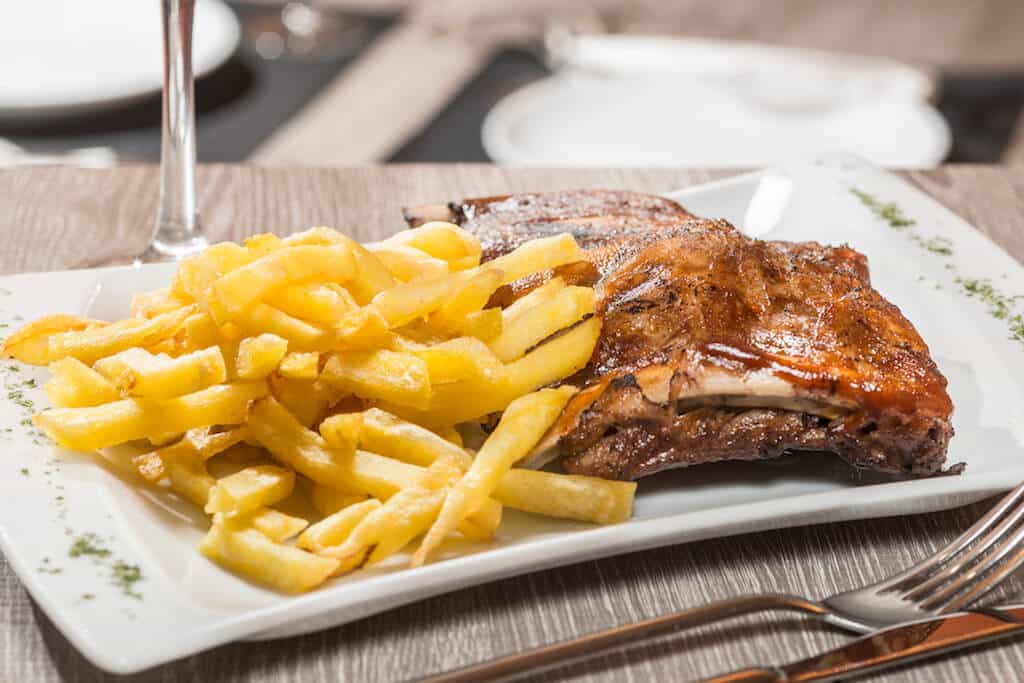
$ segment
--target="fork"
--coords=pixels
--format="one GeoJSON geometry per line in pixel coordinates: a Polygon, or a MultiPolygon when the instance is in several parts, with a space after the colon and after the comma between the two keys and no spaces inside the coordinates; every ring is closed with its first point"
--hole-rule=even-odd
{"type": "Polygon", "coordinates": [[[430,683],[474,683],[480,681],[509,680],[588,658],[605,650],[636,643],[672,632],[757,612],[772,610],[796,612],[814,617],[839,628],[859,634],[866,634],[881,628],[960,610],[982,597],[1011,575],[1024,561],[1024,484],[1021,484],[954,541],[934,555],[907,570],[873,584],[816,601],[790,594],[764,594],[744,596],[629,624],[522,652],[424,679],[430,683]]]}

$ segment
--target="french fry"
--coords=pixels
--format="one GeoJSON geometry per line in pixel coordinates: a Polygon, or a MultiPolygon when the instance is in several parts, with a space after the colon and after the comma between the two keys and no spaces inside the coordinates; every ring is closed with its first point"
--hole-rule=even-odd
{"type": "Polygon", "coordinates": [[[51,363],[48,368],[52,378],[44,384],[44,389],[51,404],[57,407],[71,408],[95,406],[118,400],[120,395],[113,383],[87,365],[76,359],[68,357],[51,363]]]}
{"type": "Polygon", "coordinates": [[[252,261],[255,256],[245,248],[230,241],[212,245],[201,253],[183,260],[176,270],[171,287],[171,292],[177,296],[205,303],[208,290],[220,276],[252,261]]]}
{"type": "Polygon", "coordinates": [[[377,510],[368,515],[351,533],[345,543],[339,546],[322,550],[320,554],[331,557],[335,557],[344,562],[346,558],[359,555],[371,549],[363,565],[370,566],[380,562],[405,547],[408,543],[428,529],[440,510],[447,491],[415,487],[398,492],[377,510]]]}
{"type": "Polygon", "coordinates": [[[450,459],[463,469],[467,469],[473,459],[461,448],[424,427],[403,420],[394,415],[380,409],[370,408],[362,413],[361,426],[358,437],[360,447],[371,452],[423,467],[428,467],[439,458],[445,457],[450,459]]]}
{"type": "Polygon", "coordinates": [[[208,502],[210,493],[216,485],[216,480],[208,472],[204,462],[187,458],[169,458],[164,461],[164,470],[172,491],[201,508],[208,502]]]}
{"type": "Polygon", "coordinates": [[[562,277],[553,277],[541,285],[517,299],[502,310],[504,320],[510,320],[529,309],[549,300],[567,286],[562,277]]]}
{"type": "Polygon", "coordinates": [[[349,533],[342,545],[320,549],[321,555],[337,558],[343,562],[351,562],[353,557],[362,557],[367,550],[372,548],[365,562],[366,566],[375,564],[401,549],[430,525],[445,500],[447,486],[455,480],[461,472],[455,465],[443,459],[436,462],[421,475],[415,484],[396,493],[381,506],[369,512],[349,533]]]}
{"type": "Polygon", "coordinates": [[[502,333],[488,345],[500,361],[510,362],[523,356],[528,350],[562,329],[570,326],[595,311],[595,298],[594,289],[574,286],[562,288],[546,299],[509,318],[504,318],[502,333]]]}
{"type": "Polygon", "coordinates": [[[504,378],[505,368],[501,361],[487,345],[474,337],[460,337],[412,352],[426,363],[431,386],[463,380],[480,380],[486,382],[498,382],[504,378]]]}
{"type": "Polygon", "coordinates": [[[431,387],[427,362],[411,354],[380,349],[372,351],[343,351],[330,356],[321,374],[321,380],[342,390],[363,398],[383,400],[399,405],[423,408],[429,406],[431,398],[431,387]]]}
{"type": "Polygon", "coordinates": [[[335,326],[344,314],[359,307],[352,296],[343,286],[333,282],[311,282],[286,287],[270,292],[265,299],[268,304],[292,316],[319,326],[335,326]]]}
{"type": "Polygon", "coordinates": [[[474,514],[461,521],[457,526],[457,531],[467,540],[475,542],[486,542],[492,540],[503,516],[503,505],[495,499],[488,499],[474,514]]]}
{"type": "Polygon", "coordinates": [[[296,541],[297,547],[314,552],[319,552],[327,547],[338,545],[344,542],[352,531],[368,514],[381,507],[380,501],[373,499],[365,499],[353,504],[340,508],[320,521],[307,528],[296,541]]]}
{"type": "Polygon", "coordinates": [[[430,430],[450,443],[461,448],[463,445],[463,441],[461,433],[452,425],[445,426],[439,426],[430,430]]]}
{"type": "Polygon", "coordinates": [[[46,365],[56,359],[51,358],[49,350],[49,339],[58,334],[106,327],[110,323],[85,319],[74,316],[58,314],[45,316],[22,327],[7,337],[0,348],[0,356],[11,357],[29,365],[46,365]]]}
{"type": "Polygon", "coordinates": [[[386,409],[410,421],[430,427],[456,424],[476,420],[504,409],[514,398],[570,377],[586,365],[595,347],[600,330],[600,321],[595,317],[586,320],[537,347],[518,360],[506,365],[505,379],[501,382],[461,381],[433,386],[429,408],[423,410],[413,409],[395,404],[381,405],[386,409]]]}
{"type": "Polygon", "coordinates": [[[371,249],[372,253],[386,266],[393,277],[402,282],[439,278],[445,276],[449,273],[449,266],[446,261],[433,257],[418,249],[403,245],[383,243],[371,249]]]}
{"type": "Polygon", "coordinates": [[[150,444],[156,447],[162,447],[172,443],[176,442],[182,438],[184,434],[177,432],[166,432],[164,433],[152,434],[146,437],[150,444]]]}
{"type": "Polygon", "coordinates": [[[169,356],[161,356],[139,347],[132,347],[96,361],[93,365],[93,369],[99,373],[109,381],[116,383],[122,374],[127,372],[132,365],[139,366],[152,365],[162,359],[169,359],[169,356]]]}
{"type": "Polygon", "coordinates": [[[209,496],[209,500],[203,510],[209,514],[222,513],[228,518],[253,512],[259,508],[271,505],[289,496],[294,489],[295,475],[292,470],[274,466],[265,465],[249,467],[219,480],[209,496]]]}
{"type": "Polygon", "coordinates": [[[270,382],[273,395],[302,424],[307,427],[312,427],[322,420],[331,406],[344,396],[344,392],[323,382],[287,378],[279,375],[271,375],[270,382]]]}
{"type": "Polygon", "coordinates": [[[503,319],[501,310],[497,308],[489,308],[471,313],[466,316],[463,327],[463,334],[473,337],[485,342],[489,342],[501,334],[503,327],[503,319]]]}
{"type": "Polygon", "coordinates": [[[381,292],[374,297],[370,305],[381,314],[391,329],[401,327],[413,321],[427,316],[440,308],[464,286],[464,278],[456,276],[448,276],[430,280],[402,283],[381,292]]]}
{"type": "Polygon", "coordinates": [[[173,355],[179,355],[221,344],[228,340],[228,335],[220,327],[215,324],[207,312],[198,312],[187,318],[173,336],[148,348],[151,352],[156,353],[160,351],[159,346],[166,346],[165,350],[173,355]]]}
{"type": "MultiPolygon", "coordinates": [[[[369,451],[426,468],[441,460],[446,461],[463,470],[470,466],[472,459],[460,446],[427,429],[400,419],[382,410],[371,408],[362,413],[359,445],[369,451]]],[[[485,540],[491,537],[501,518],[501,504],[491,499],[472,517],[459,523],[459,531],[472,540],[485,540]]]]}
{"type": "Polygon", "coordinates": [[[240,424],[244,421],[249,402],[266,395],[268,390],[265,381],[215,386],[190,394],[165,401],[126,399],[98,406],[79,408],[56,408],[34,415],[33,422],[60,446],[74,450],[89,451],[147,437],[151,434],[184,432],[201,426],[240,424]]]}
{"type": "Polygon", "coordinates": [[[257,380],[265,377],[275,370],[287,352],[288,340],[273,334],[265,333],[257,336],[243,339],[240,343],[235,364],[235,372],[240,380],[257,380]]]}
{"type": "Polygon", "coordinates": [[[526,393],[572,376],[587,365],[595,347],[601,330],[601,321],[596,317],[592,317],[535,348],[518,360],[506,366],[508,389],[511,396],[520,396],[526,393]]]}
{"type": "Polygon", "coordinates": [[[509,507],[549,517],[603,524],[611,524],[626,521],[631,516],[636,483],[610,480],[579,475],[558,474],[544,471],[512,468],[501,479],[494,493],[495,498],[509,507]]]}
{"type": "Polygon", "coordinates": [[[184,297],[168,288],[164,288],[146,292],[140,292],[133,294],[131,306],[131,313],[133,317],[142,318],[150,318],[187,306],[193,302],[190,297],[184,297]]]}
{"type": "Polygon", "coordinates": [[[544,389],[518,398],[509,405],[496,428],[478,452],[472,464],[460,481],[448,494],[437,520],[426,535],[412,562],[413,566],[422,565],[431,551],[439,545],[447,535],[455,531],[460,522],[479,509],[498,486],[502,477],[518,461],[527,455],[559,416],[567,401],[577,391],[572,387],[562,387],[558,389],[544,389]]]}
{"type": "MultiPolygon", "coordinates": [[[[163,460],[160,451],[150,451],[133,457],[132,462],[140,476],[151,482],[156,482],[165,477],[166,473],[163,460]]],[[[173,448],[180,444],[173,444],[162,448],[173,448]]]]}
{"type": "Polygon", "coordinates": [[[262,508],[250,514],[223,520],[228,529],[241,529],[250,528],[255,529],[274,542],[281,542],[295,536],[308,527],[308,521],[302,518],[288,515],[272,508],[262,508]]]}
{"type": "Polygon", "coordinates": [[[241,245],[222,243],[180,263],[170,287],[136,294],[129,319],[111,323],[54,315],[11,334],[0,351],[26,362],[51,365],[51,380],[44,386],[55,407],[33,417],[35,424],[62,447],[87,451],[145,438],[155,447],[131,460],[141,478],[204,509],[214,520],[200,548],[209,558],[242,576],[282,591],[301,592],[337,575],[383,561],[423,534],[412,565],[420,565],[450,535],[481,543],[493,539],[507,507],[543,515],[599,523],[616,523],[631,515],[635,484],[513,468],[558,417],[574,388],[539,389],[565,380],[587,364],[600,331],[592,289],[565,286],[581,265],[579,248],[570,234],[535,240],[482,265],[480,240],[456,225],[435,222],[398,234],[368,249],[332,228],[318,227],[284,238],[258,234],[241,245]],[[301,495],[323,516],[316,524],[269,507],[291,497],[298,481],[301,495]],[[462,448],[462,434],[504,410],[498,425],[478,453],[462,448]],[[563,271],[515,301],[527,275],[538,283],[563,271]]]}
{"type": "Polygon", "coordinates": [[[446,340],[446,336],[429,326],[425,320],[420,319],[396,329],[388,340],[387,348],[400,351],[414,351],[446,340]]]}
{"type": "Polygon", "coordinates": [[[227,319],[231,319],[261,300],[273,290],[307,281],[324,280],[335,282],[345,282],[356,274],[356,266],[351,250],[342,246],[301,245],[276,250],[219,277],[211,288],[219,306],[211,309],[216,321],[218,310],[222,310],[227,319]]]}
{"type": "Polygon", "coordinates": [[[47,358],[51,361],[70,356],[89,364],[93,363],[97,360],[133,347],[146,347],[171,337],[188,317],[196,311],[195,307],[190,306],[158,315],[150,319],[129,318],[112,324],[77,331],[61,332],[50,336],[48,341],[47,358]]]}
{"type": "Polygon", "coordinates": [[[365,306],[346,314],[335,329],[335,341],[337,348],[348,350],[369,350],[390,346],[392,335],[387,322],[377,310],[369,306],[365,306]]]}
{"type": "Polygon", "coordinates": [[[272,334],[287,340],[290,349],[297,351],[319,351],[326,350],[334,346],[336,339],[335,335],[311,324],[289,315],[278,309],[263,303],[257,303],[235,318],[234,323],[249,336],[258,336],[262,334],[272,334]]]}
{"type": "Polygon", "coordinates": [[[355,242],[342,233],[332,228],[323,226],[317,226],[290,235],[282,239],[279,246],[286,247],[304,245],[315,245],[323,246],[340,245],[345,246],[355,242]]]}
{"type": "Polygon", "coordinates": [[[184,435],[177,442],[154,451],[135,456],[132,461],[141,476],[150,481],[157,481],[165,476],[164,463],[167,459],[182,458],[203,462],[237,444],[246,438],[248,434],[244,426],[222,432],[212,433],[209,428],[199,428],[190,430],[184,435]]]}
{"type": "Polygon", "coordinates": [[[565,264],[583,260],[583,253],[573,237],[568,232],[550,237],[536,239],[525,243],[511,252],[491,260],[479,266],[478,270],[490,269],[499,270],[503,273],[502,284],[511,283],[529,274],[546,270],[565,264]]]}
{"type": "Polygon", "coordinates": [[[96,367],[113,381],[121,394],[154,399],[167,399],[194,392],[226,381],[227,372],[220,348],[213,346],[172,359],[149,355],[139,349],[130,349],[97,362],[96,367]]]}
{"type": "Polygon", "coordinates": [[[397,244],[416,248],[436,258],[446,261],[452,272],[468,269],[479,264],[482,251],[481,244],[475,235],[451,223],[439,221],[426,223],[414,229],[399,232],[386,240],[386,244],[397,244]]]}
{"type": "Polygon", "coordinates": [[[367,495],[363,493],[356,493],[331,488],[314,482],[311,488],[310,499],[314,508],[323,516],[329,516],[344,508],[367,500],[367,495]]]}
{"type": "Polygon", "coordinates": [[[362,413],[341,413],[328,417],[319,424],[319,432],[329,446],[339,453],[348,455],[354,452],[359,443],[362,429],[363,417],[362,413]]]}
{"type": "Polygon", "coordinates": [[[244,240],[244,246],[253,259],[259,258],[279,249],[284,246],[282,239],[276,235],[269,233],[252,235],[244,240]]]}
{"type": "Polygon", "coordinates": [[[365,306],[379,293],[394,286],[396,282],[383,262],[363,246],[342,235],[345,244],[351,249],[355,262],[356,274],[350,281],[346,283],[346,287],[353,296],[358,304],[365,306]]]}
{"type": "Polygon", "coordinates": [[[292,379],[315,380],[319,373],[319,354],[315,352],[292,352],[286,354],[281,360],[277,370],[281,376],[292,379]]]}
{"type": "Polygon", "coordinates": [[[429,325],[449,335],[458,335],[462,333],[465,327],[466,318],[469,314],[481,311],[487,303],[494,291],[500,286],[503,275],[500,270],[490,269],[477,273],[462,285],[451,298],[438,308],[429,318],[429,325]]]}
{"type": "Polygon", "coordinates": [[[338,561],[274,542],[255,529],[232,530],[215,522],[200,544],[199,549],[207,558],[228,569],[256,582],[286,593],[299,593],[307,591],[325,581],[339,565],[338,561]]]}
{"type": "Polygon", "coordinates": [[[250,409],[247,425],[254,438],[269,451],[275,459],[318,483],[334,489],[368,493],[384,500],[401,489],[413,485],[423,470],[389,458],[358,450],[350,457],[339,457],[319,434],[308,429],[300,423],[271,396],[253,403],[250,409]]]}

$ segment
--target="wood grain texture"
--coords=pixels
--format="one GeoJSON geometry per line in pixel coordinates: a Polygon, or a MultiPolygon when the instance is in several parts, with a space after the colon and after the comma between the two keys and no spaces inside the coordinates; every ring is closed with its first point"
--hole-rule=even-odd
{"type": "MultiPolygon", "coordinates": [[[[194,681],[292,683],[407,680],[577,634],[749,592],[784,591],[816,597],[872,582],[933,552],[976,520],[993,501],[942,513],[807,527],[685,544],[531,574],[438,597],[321,633],[266,643],[229,645],[134,677],[108,677],[87,664],[34,606],[6,564],[0,559],[0,681],[114,681],[184,683],[194,681]]],[[[332,224],[365,239],[380,238],[401,227],[396,207],[458,196],[573,187],[599,187],[665,191],[724,174],[691,170],[509,169],[478,165],[418,166],[339,169],[275,169],[217,166],[200,169],[203,218],[212,239],[236,238],[259,231],[287,232],[316,224],[332,224]]],[[[157,174],[151,167],[132,167],[108,171],[40,169],[0,172],[0,225],[5,237],[0,273],[54,269],[121,258],[143,247],[155,207],[157,174]]],[[[691,680],[736,667],[793,659],[844,642],[847,636],[785,616],[762,616],[736,621],[606,657],[535,680],[614,681],[691,680]]],[[[1020,259],[1024,258],[1024,167],[950,167],[910,175],[911,180],[968,219],[1020,259]]],[[[1016,680],[1024,667],[1024,641],[942,659],[869,680],[939,682],[1016,680]]],[[[1024,576],[1001,589],[992,601],[1007,600],[1024,588],[1024,576]]]]}

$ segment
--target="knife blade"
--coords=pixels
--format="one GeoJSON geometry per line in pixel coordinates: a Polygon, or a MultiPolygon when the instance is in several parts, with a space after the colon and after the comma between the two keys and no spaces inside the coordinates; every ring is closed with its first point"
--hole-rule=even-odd
{"type": "Polygon", "coordinates": [[[1024,604],[1005,607],[961,612],[883,629],[842,646],[806,659],[780,666],[744,670],[709,679],[704,683],[804,683],[830,681],[871,673],[917,660],[1018,634],[1024,634],[1024,604]]]}

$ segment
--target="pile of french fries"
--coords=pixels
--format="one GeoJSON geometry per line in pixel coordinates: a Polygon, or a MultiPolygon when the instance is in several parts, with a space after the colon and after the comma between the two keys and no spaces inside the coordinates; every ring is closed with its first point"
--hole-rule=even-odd
{"type": "Polygon", "coordinates": [[[31,323],[6,339],[1,352],[28,364],[47,365],[52,376],[44,388],[53,407],[33,417],[36,425],[61,447],[87,452],[133,441],[147,446],[131,461],[141,480],[170,491],[202,508],[212,522],[199,550],[227,569],[283,592],[304,592],[332,577],[383,561],[421,538],[410,564],[420,566],[449,539],[488,541],[494,537],[505,506],[542,515],[605,524],[628,519],[636,485],[513,467],[537,446],[576,389],[559,383],[587,365],[600,331],[593,290],[553,279],[504,308],[487,306],[497,289],[528,275],[580,260],[580,250],[569,234],[530,241],[509,254],[481,264],[481,246],[474,236],[450,223],[431,223],[367,247],[334,230],[318,227],[283,239],[270,234],[254,236],[243,244],[220,243],[181,263],[169,288],[134,295],[131,318],[111,323],[56,314],[31,323]],[[499,417],[477,451],[463,447],[463,435],[499,417]],[[317,512],[308,519],[278,509],[299,495],[317,512]]]}

